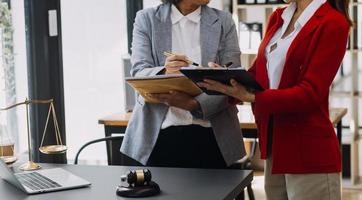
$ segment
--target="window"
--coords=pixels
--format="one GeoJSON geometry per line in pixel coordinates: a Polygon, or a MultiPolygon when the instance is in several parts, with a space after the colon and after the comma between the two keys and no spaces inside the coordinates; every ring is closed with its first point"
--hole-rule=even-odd
{"type": "MultiPolygon", "coordinates": [[[[63,55],[64,89],[66,128],[68,152],[67,154],[68,160],[74,159],[75,154],[83,144],[93,139],[104,137],[104,131],[103,127],[97,123],[100,118],[113,113],[120,112],[124,112],[123,100],[124,98],[123,84],[122,55],[127,54],[127,33],[126,0],[109,0],[105,1],[93,0],[63,0],[61,4],[63,55]]],[[[107,159],[105,144],[90,145],[80,157],[80,162],[87,160],[88,163],[97,164],[105,164],[107,159]]]]}
{"type": "MultiPolygon", "coordinates": [[[[11,9],[9,9],[8,3],[1,3],[0,10],[1,14],[0,21],[0,98],[0,107],[2,108],[20,101],[23,101],[28,96],[27,77],[26,49],[25,34],[24,2],[15,0],[11,2],[11,9]]],[[[24,108],[19,107],[8,111],[0,112],[0,144],[15,143],[15,153],[21,153],[27,150],[26,116],[24,108]]]]}

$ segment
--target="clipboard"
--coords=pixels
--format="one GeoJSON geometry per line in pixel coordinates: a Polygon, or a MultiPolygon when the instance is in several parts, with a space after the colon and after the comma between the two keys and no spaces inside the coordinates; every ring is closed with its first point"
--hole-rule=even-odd
{"type": "MultiPolygon", "coordinates": [[[[239,68],[229,68],[231,69],[225,68],[183,68],[179,71],[190,79],[195,83],[201,82],[205,79],[208,79],[217,81],[230,86],[230,79],[234,79],[249,90],[252,91],[262,91],[264,90],[256,80],[246,70],[239,68]]],[[[204,92],[209,95],[225,95],[221,93],[214,91],[210,91],[204,88],[200,88],[204,92]]]]}
{"type": "Polygon", "coordinates": [[[153,98],[148,97],[146,94],[149,93],[168,93],[171,91],[178,91],[186,93],[192,96],[196,96],[202,93],[202,90],[193,82],[182,74],[177,75],[162,75],[142,77],[125,77],[126,82],[138,92],[145,100],[145,102],[152,103],[161,103],[153,98]]]}

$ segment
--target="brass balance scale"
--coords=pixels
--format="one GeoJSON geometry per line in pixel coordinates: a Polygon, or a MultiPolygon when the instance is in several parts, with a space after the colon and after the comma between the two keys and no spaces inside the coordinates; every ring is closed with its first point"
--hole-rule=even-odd
{"type": "MultiPolygon", "coordinates": [[[[48,154],[52,155],[65,153],[67,151],[67,147],[63,143],[61,137],[57,118],[55,110],[54,103],[53,99],[45,100],[30,100],[26,99],[24,102],[18,103],[2,109],[0,111],[6,111],[21,105],[26,105],[27,132],[28,138],[28,143],[29,161],[19,167],[20,169],[25,171],[36,170],[41,168],[41,166],[33,161],[31,154],[31,145],[30,138],[31,132],[30,134],[29,115],[29,104],[49,104],[49,108],[45,125],[40,146],[39,151],[44,154],[48,154]],[[55,128],[56,144],[52,145],[44,145],[44,141],[46,134],[49,122],[51,116],[52,116],[54,128],[55,128]]],[[[17,158],[14,151],[14,145],[10,145],[11,156],[5,155],[4,152],[4,147],[0,145],[0,157],[6,164],[10,165],[16,162],[17,158]]]]}

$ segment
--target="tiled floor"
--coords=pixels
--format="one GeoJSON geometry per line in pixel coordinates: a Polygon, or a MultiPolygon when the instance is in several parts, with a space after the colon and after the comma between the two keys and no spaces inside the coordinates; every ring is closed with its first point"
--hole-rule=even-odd
{"type": "MultiPolygon", "coordinates": [[[[252,185],[255,197],[256,200],[266,200],[266,199],[263,186],[264,184],[264,177],[261,172],[257,172],[255,176],[253,181],[253,185],[252,185]]],[[[343,189],[342,198],[344,200],[362,200],[362,190],[351,190],[343,189]]],[[[248,199],[247,197],[246,199],[248,199]]]]}
{"type": "Polygon", "coordinates": [[[343,190],[343,194],[342,195],[344,200],[362,200],[362,191],[356,190],[343,190]]]}

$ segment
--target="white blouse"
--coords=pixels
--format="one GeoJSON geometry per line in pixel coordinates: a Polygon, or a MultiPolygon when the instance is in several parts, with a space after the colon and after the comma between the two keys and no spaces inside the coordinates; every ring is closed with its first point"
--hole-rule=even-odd
{"type": "MultiPolygon", "coordinates": [[[[200,32],[201,7],[186,16],[184,16],[173,4],[171,10],[172,32],[172,52],[185,55],[191,60],[197,63],[201,63],[201,55],[200,32]]],[[[210,122],[194,118],[190,112],[176,107],[169,107],[168,111],[164,120],[162,124],[161,129],[167,128],[171,126],[178,126],[195,124],[200,125],[206,127],[211,127],[210,122]]]]}
{"type": "Polygon", "coordinates": [[[284,67],[286,61],[286,57],[289,49],[293,41],[304,26],[310,19],[314,14],[327,0],[313,0],[303,12],[295,23],[293,32],[288,35],[284,38],[282,38],[286,31],[290,23],[295,12],[297,7],[295,2],[291,3],[283,12],[282,16],[281,16],[284,22],[282,27],[278,30],[272,38],[267,46],[265,51],[265,55],[267,60],[267,67],[269,82],[270,89],[278,89],[284,67]],[[274,50],[271,49],[274,48],[274,50]]]}

